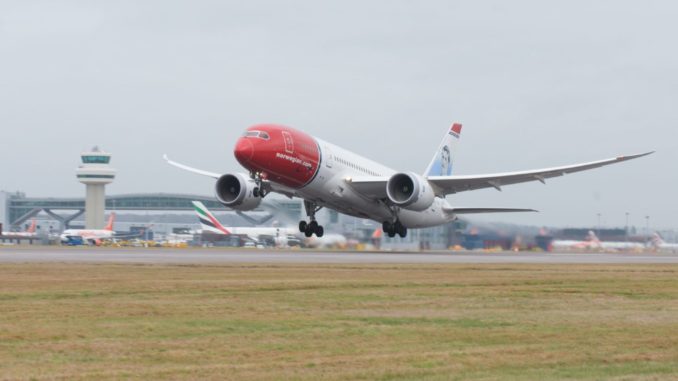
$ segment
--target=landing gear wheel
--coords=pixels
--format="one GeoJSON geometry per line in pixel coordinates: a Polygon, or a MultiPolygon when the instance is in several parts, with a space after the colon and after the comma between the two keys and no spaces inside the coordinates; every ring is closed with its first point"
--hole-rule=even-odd
{"type": "Polygon", "coordinates": [[[407,228],[404,226],[398,221],[395,225],[395,231],[401,238],[405,238],[407,235],[407,228]]]}
{"type": "Polygon", "coordinates": [[[301,233],[305,233],[307,229],[308,225],[306,221],[301,221],[299,224],[299,230],[301,233]]]}
{"type": "Polygon", "coordinates": [[[316,232],[317,229],[319,225],[318,225],[317,221],[311,221],[308,226],[309,228],[312,232],[316,232]]]}
{"type": "Polygon", "coordinates": [[[321,226],[317,226],[316,230],[315,231],[316,236],[319,238],[323,237],[324,233],[324,228],[321,226]]]}
{"type": "Polygon", "coordinates": [[[391,223],[388,221],[384,221],[382,225],[382,230],[383,232],[388,234],[392,229],[392,223],[391,223]]]}
{"type": "Polygon", "coordinates": [[[310,238],[313,234],[314,233],[313,230],[310,229],[310,225],[308,226],[307,227],[307,228],[304,233],[305,235],[305,237],[310,238]]]}
{"type": "Polygon", "coordinates": [[[397,235],[404,239],[407,235],[407,228],[399,221],[392,223],[388,221],[384,221],[382,226],[383,232],[387,234],[390,238],[394,238],[397,235]]]}

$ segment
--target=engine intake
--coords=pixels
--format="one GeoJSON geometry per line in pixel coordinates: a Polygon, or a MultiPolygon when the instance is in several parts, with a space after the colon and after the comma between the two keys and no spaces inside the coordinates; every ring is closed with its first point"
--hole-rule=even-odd
{"type": "Polygon", "coordinates": [[[432,189],[426,180],[420,176],[413,173],[399,173],[392,176],[387,183],[387,195],[389,199],[393,204],[409,210],[420,211],[428,209],[433,203],[435,199],[435,195],[432,189]]]}
{"type": "Polygon", "coordinates": [[[216,192],[216,198],[225,206],[240,211],[248,211],[257,208],[261,202],[261,198],[253,196],[253,191],[257,184],[249,176],[239,173],[236,174],[226,174],[222,176],[217,180],[215,188],[216,192]]]}

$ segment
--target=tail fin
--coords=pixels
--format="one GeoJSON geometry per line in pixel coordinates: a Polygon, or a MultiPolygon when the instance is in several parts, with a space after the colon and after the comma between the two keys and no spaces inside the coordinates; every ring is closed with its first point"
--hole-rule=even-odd
{"type": "Polygon", "coordinates": [[[454,157],[459,140],[462,128],[462,125],[458,123],[454,123],[446,133],[431,162],[425,172],[425,177],[434,176],[451,176],[453,169],[454,157]]]}
{"type": "Polygon", "coordinates": [[[598,244],[600,243],[600,240],[597,236],[594,231],[590,230],[587,235],[586,240],[587,241],[598,244]]]}
{"type": "Polygon", "coordinates": [[[112,213],[109,218],[108,222],[104,230],[113,231],[113,226],[115,219],[116,216],[115,213],[112,213]]]}
{"type": "Polygon", "coordinates": [[[36,231],[37,225],[37,221],[34,219],[33,219],[30,226],[27,230],[27,233],[35,233],[36,231]]]}
{"type": "Polygon", "coordinates": [[[202,226],[203,232],[208,232],[225,235],[229,235],[232,233],[230,231],[221,225],[221,224],[212,214],[201,202],[197,201],[193,201],[194,208],[198,216],[202,226]]]}
{"type": "Polygon", "coordinates": [[[651,244],[655,247],[659,247],[665,244],[665,242],[662,237],[658,232],[655,232],[652,237],[651,242],[651,244]]]}

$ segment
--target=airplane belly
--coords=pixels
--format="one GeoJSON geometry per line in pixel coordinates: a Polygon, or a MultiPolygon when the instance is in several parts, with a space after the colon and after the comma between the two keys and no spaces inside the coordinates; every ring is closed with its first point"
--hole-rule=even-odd
{"type": "Polygon", "coordinates": [[[377,200],[369,200],[358,194],[344,181],[346,176],[336,172],[330,168],[323,167],[319,172],[317,176],[310,184],[299,191],[298,194],[305,199],[315,202],[320,205],[337,211],[344,214],[356,217],[371,219],[378,222],[382,222],[390,218],[390,210],[377,200]]]}
{"type": "Polygon", "coordinates": [[[425,211],[413,211],[405,209],[401,209],[398,215],[401,222],[405,227],[412,228],[424,228],[438,226],[446,223],[452,220],[453,217],[446,215],[443,210],[444,201],[437,198],[433,205],[425,211]]]}

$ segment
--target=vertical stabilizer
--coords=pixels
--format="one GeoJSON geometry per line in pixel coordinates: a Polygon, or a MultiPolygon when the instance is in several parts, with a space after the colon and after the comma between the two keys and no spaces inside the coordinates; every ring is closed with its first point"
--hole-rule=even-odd
{"type": "Polygon", "coordinates": [[[433,176],[450,176],[453,170],[454,160],[457,145],[458,145],[462,128],[462,125],[458,123],[454,123],[448,130],[445,135],[432,160],[424,174],[426,177],[433,176]]]}
{"type": "Polygon", "coordinates": [[[104,230],[111,231],[113,231],[113,227],[116,215],[114,214],[116,213],[112,213],[109,218],[108,222],[104,230]]]}
{"type": "Polygon", "coordinates": [[[226,235],[230,235],[232,233],[223,226],[201,202],[197,201],[193,201],[194,208],[199,218],[202,228],[203,232],[208,232],[216,234],[226,235]]]}
{"type": "Polygon", "coordinates": [[[37,226],[37,222],[34,218],[31,223],[31,224],[27,230],[27,233],[35,233],[36,231],[37,226]]]}

